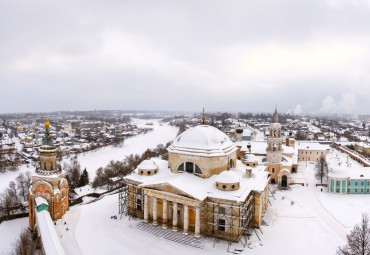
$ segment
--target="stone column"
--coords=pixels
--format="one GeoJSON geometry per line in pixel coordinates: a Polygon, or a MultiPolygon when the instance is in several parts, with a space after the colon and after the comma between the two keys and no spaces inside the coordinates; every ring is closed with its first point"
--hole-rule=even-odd
{"type": "Polygon", "coordinates": [[[144,221],[146,224],[149,220],[148,221],[149,209],[149,199],[150,199],[148,195],[145,195],[144,200],[144,221]]]}
{"type": "Polygon", "coordinates": [[[157,220],[157,198],[155,197],[153,197],[153,225],[157,226],[158,225],[157,220]]]}
{"type": "Polygon", "coordinates": [[[195,226],[195,235],[193,236],[197,237],[200,237],[200,207],[196,207],[196,211],[195,226]]]}
{"type": "Polygon", "coordinates": [[[184,205],[184,222],[183,233],[186,235],[188,235],[188,222],[189,218],[188,205],[184,205]]]}
{"type": "Polygon", "coordinates": [[[178,218],[176,217],[178,217],[177,210],[178,212],[178,207],[176,202],[174,202],[173,205],[173,231],[177,231],[178,218]]]}
{"type": "Polygon", "coordinates": [[[167,200],[164,200],[163,198],[163,215],[162,228],[165,229],[167,228],[167,200]]]}

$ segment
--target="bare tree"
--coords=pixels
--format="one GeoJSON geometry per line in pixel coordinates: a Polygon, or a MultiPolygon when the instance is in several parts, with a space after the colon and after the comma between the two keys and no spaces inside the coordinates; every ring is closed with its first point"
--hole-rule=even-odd
{"type": "Polygon", "coordinates": [[[1,201],[3,212],[3,214],[7,216],[9,218],[11,212],[13,208],[16,203],[16,201],[13,195],[11,190],[8,187],[2,195],[1,193],[1,201]]]}
{"type": "Polygon", "coordinates": [[[347,236],[347,244],[344,246],[339,248],[337,252],[338,255],[370,255],[370,230],[369,217],[365,212],[362,216],[362,221],[361,225],[356,225],[352,231],[347,236]]]}
{"type": "Polygon", "coordinates": [[[14,197],[15,201],[18,202],[19,200],[18,196],[17,189],[16,185],[14,181],[11,181],[9,184],[8,190],[10,194],[14,197]]]}
{"type": "Polygon", "coordinates": [[[36,243],[33,239],[32,237],[32,233],[28,229],[24,229],[21,233],[19,237],[12,244],[12,249],[10,254],[13,255],[32,255],[35,253],[36,247],[36,243]]]}
{"type": "Polygon", "coordinates": [[[322,154],[318,162],[316,163],[315,168],[315,177],[323,183],[323,178],[327,176],[328,172],[328,168],[325,156],[323,155],[322,154]]]}
{"type": "Polygon", "coordinates": [[[66,163],[65,162],[64,166],[67,176],[66,176],[70,187],[73,188],[79,187],[78,186],[81,174],[81,168],[79,163],[76,157],[75,157],[71,159],[70,164],[66,163]]]}
{"type": "Polygon", "coordinates": [[[19,194],[23,199],[23,201],[27,201],[27,188],[28,190],[27,176],[25,174],[21,173],[16,177],[17,190],[18,189],[19,194]]]}

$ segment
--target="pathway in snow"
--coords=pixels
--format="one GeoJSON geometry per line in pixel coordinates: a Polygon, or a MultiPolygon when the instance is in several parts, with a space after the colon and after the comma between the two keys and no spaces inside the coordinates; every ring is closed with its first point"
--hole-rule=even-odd
{"type": "MultiPolygon", "coordinates": [[[[315,213],[322,223],[323,224],[327,225],[333,232],[337,234],[339,238],[343,240],[344,243],[346,239],[346,237],[347,231],[340,222],[339,222],[327,211],[325,207],[323,207],[319,200],[317,196],[317,192],[321,189],[320,187],[316,187],[317,180],[316,180],[312,178],[308,178],[308,182],[309,186],[306,190],[306,202],[315,213]]],[[[311,166],[306,169],[308,176],[313,175],[314,170],[311,166]]]]}
{"type": "Polygon", "coordinates": [[[62,244],[64,250],[66,254],[70,254],[81,255],[82,253],[80,248],[76,240],[76,238],[75,231],[80,218],[81,210],[81,206],[78,205],[73,207],[73,210],[71,210],[65,214],[65,215],[62,220],[57,221],[56,230],[58,234],[58,236],[62,244]],[[68,223],[65,226],[64,222],[68,223]],[[68,230],[65,229],[68,228],[68,230]]]}

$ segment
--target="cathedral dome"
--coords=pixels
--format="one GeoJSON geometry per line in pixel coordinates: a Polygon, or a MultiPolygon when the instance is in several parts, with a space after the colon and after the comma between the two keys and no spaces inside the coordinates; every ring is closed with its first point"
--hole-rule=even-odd
{"type": "Polygon", "coordinates": [[[214,127],[206,125],[199,125],[185,131],[177,137],[168,150],[169,152],[183,154],[192,154],[212,157],[215,156],[223,156],[227,155],[236,150],[234,143],[230,140],[228,136],[221,131],[214,127]]]}

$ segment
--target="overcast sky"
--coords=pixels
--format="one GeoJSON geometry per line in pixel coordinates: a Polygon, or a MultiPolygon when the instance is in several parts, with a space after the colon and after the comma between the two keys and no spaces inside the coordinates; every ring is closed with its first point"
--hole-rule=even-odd
{"type": "Polygon", "coordinates": [[[204,1],[200,0],[138,1],[111,0],[97,1],[35,1],[1,0],[0,5],[0,112],[21,112],[67,110],[89,110],[100,109],[201,111],[203,106],[209,111],[272,112],[276,104],[281,112],[312,113],[370,113],[370,0],[282,0],[204,1]]]}

